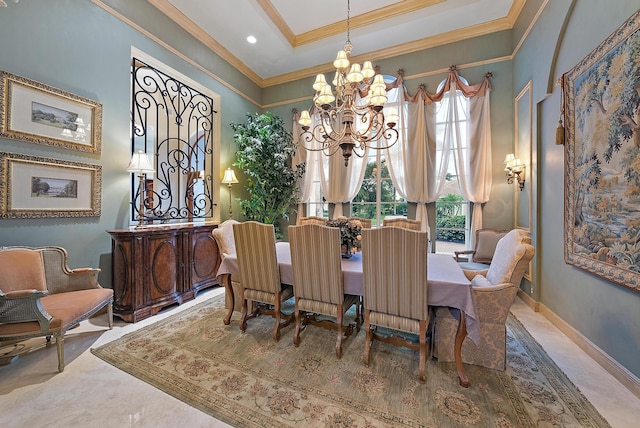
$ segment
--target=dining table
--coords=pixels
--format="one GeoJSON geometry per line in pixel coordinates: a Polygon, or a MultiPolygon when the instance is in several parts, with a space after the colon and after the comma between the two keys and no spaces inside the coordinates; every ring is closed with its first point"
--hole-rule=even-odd
{"type": "MultiPolygon", "coordinates": [[[[428,290],[427,295],[428,305],[448,307],[459,311],[459,322],[456,335],[454,352],[456,365],[460,383],[463,387],[468,387],[470,383],[462,365],[461,356],[462,343],[467,335],[475,344],[480,345],[480,325],[476,312],[474,296],[471,283],[452,256],[445,254],[428,253],[427,258],[427,282],[428,290]]],[[[363,281],[362,253],[357,252],[352,254],[350,258],[341,259],[344,288],[344,293],[362,297],[364,288],[363,281]]],[[[229,324],[234,310],[241,310],[233,307],[235,300],[231,283],[231,276],[239,275],[238,261],[235,254],[227,254],[223,259],[217,272],[217,279],[219,283],[225,286],[225,292],[229,293],[227,301],[231,303],[223,323],[229,324]]],[[[276,242],[276,251],[281,283],[288,285],[293,285],[293,273],[289,242],[276,242]]]]}

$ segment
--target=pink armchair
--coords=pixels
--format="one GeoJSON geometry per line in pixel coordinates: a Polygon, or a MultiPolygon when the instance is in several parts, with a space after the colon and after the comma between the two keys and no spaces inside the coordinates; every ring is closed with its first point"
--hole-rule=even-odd
{"type": "Polygon", "coordinates": [[[67,252],[62,248],[56,247],[29,248],[25,247],[0,247],[0,341],[13,341],[45,336],[48,343],[53,335],[56,339],[59,372],[64,371],[64,335],[68,330],[107,306],[110,330],[112,328],[113,320],[112,306],[113,300],[113,290],[101,288],[96,279],[100,269],[83,268],[70,270],[67,264],[67,252]]]}

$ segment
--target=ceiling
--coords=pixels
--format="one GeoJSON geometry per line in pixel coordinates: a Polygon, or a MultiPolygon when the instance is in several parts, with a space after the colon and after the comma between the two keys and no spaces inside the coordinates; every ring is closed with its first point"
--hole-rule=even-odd
{"type": "MultiPolygon", "coordinates": [[[[342,49],[347,38],[347,0],[317,0],[313,1],[287,0],[147,0],[152,4],[259,85],[265,87],[333,70],[331,63],[338,50],[342,49]],[[252,34],[258,42],[252,45],[246,40],[252,34]]],[[[387,57],[417,51],[430,47],[511,28],[526,0],[350,0],[350,39],[353,46],[352,58],[359,63],[368,60],[375,61],[387,57]]]]}

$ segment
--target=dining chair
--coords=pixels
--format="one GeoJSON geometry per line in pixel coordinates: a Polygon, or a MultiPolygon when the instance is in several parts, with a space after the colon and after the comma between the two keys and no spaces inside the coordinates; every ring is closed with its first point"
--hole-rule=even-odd
{"type": "Polygon", "coordinates": [[[405,228],[411,230],[420,231],[421,227],[421,221],[409,219],[405,217],[396,217],[392,218],[384,218],[382,225],[384,227],[398,227],[405,228]]]}
{"type": "Polygon", "coordinates": [[[280,337],[280,330],[290,324],[294,318],[294,314],[285,314],[281,312],[282,303],[293,296],[293,287],[281,283],[279,269],[276,254],[274,225],[249,221],[233,225],[234,238],[241,284],[242,314],[240,325],[241,332],[245,332],[247,327],[247,320],[254,317],[258,314],[267,314],[275,317],[275,324],[273,332],[273,340],[278,341],[280,337]],[[253,308],[252,313],[248,315],[248,307],[251,300],[253,308]]]}
{"type": "MultiPolygon", "coordinates": [[[[506,370],[506,321],[512,304],[519,288],[521,280],[535,252],[528,233],[519,229],[514,229],[506,234],[497,244],[492,263],[486,271],[463,270],[471,281],[477,315],[480,325],[481,344],[477,345],[469,340],[464,340],[462,346],[462,362],[498,370],[506,370]]],[[[459,314],[444,307],[435,310],[434,355],[441,361],[454,361],[454,346],[459,314]]]]}
{"type": "Polygon", "coordinates": [[[493,257],[498,241],[508,233],[508,230],[488,229],[480,229],[476,230],[475,244],[474,249],[470,250],[454,251],[454,257],[462,269],[471,270],[483,270],[488,269],[493,257]],[[467,256],[468,260],[463,260],[460,256],[467,256]]]}
{"type": "Polygon", "coordinates": [[[308,216],[304,217],[299,217],[298,220],[298,225],[311,224],[326,225],[328,218],[316,216],[308,216]]]}
{"type": "Polygon", "coordinates": [[[427,233],[398,227],[382,227],[382,228],[362,230],[363,293],[366,339],[363,359],[366,367],[370,365],[370,352],[373,339],[419,351],[419,380],[424,383],[426,376],[426,361],[429,350],[426,336],[431,314],[427,300],[427,233]],[[419,335],[417,344],[405,336],[394,334],[383,335],[378,332],[378,327],[419,335]]]}
{"type": "Polygon", "coordinates": [[[336,356],[341,359],[343,339],[351,334],[354,328],[353,324],[343,325],[344,315],[352,306],[356,305],[356,327],[359,331],[360,322],[359,301],[359,296],[345,294],[341,263],[340,232],[338,228],[310,224],[289,227],[290,249],[294,284],[296,328],[294,338],[294,346],[299,346],[301,332],[310,324],[330,329],[337,330],[337,339],[335,348],[336,356]],[[335,322],[327,319],[317,320],[318,314],[335,318],[335,322]]]}
{"type": "Polygon", "coordinates": [[[362,229],[370,229],[372,226],[372,221],[373,220],[364,218],[358,217],[349,217],[349,221],[353,220],[357,220],[361,222],[362,225],[362,229]]]}

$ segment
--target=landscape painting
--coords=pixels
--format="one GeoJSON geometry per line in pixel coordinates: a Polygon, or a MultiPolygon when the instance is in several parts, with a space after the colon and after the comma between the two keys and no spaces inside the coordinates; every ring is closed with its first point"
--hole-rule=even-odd
{"type": "Polygon", "coordinates": [[[77,131],[78,127],[77,121],[78,119],[78,114],[61,109],[49,106],[36,102],[32,102],[32,122],[69,130],[73,131],[77,131]]]}
{"type": "Polygon", "coordinates": [[[640,10],[581,62],[564,76],[565,108],[567,139],[565,146],[565,258],[566,262],[634,290],[640,293],[640,60],[640,10]]]}

